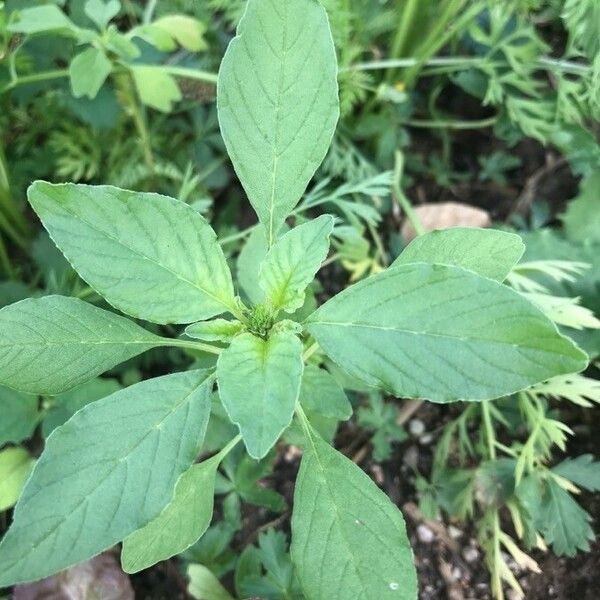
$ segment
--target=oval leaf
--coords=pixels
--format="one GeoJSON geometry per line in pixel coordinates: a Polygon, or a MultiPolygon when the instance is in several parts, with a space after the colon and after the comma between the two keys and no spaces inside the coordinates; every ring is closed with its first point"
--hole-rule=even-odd
{"type": "Polygon", "coordinates": [[[224,406],[230,418],[239,428],[248,452],[254,458],[259,459],[265,456],[291,422],[299,393],[303,368],[301,342],[293,333],[283,331],[274,333],[266,340],[247,333],[237,336],[228,348],[220,354],[217,364],[217,373],[220,395],[224,406]]]}
{"type": "Polygon", "coordinates": [[[315,599],[414,600],[417,596],[417,582],[412,553],[403,518],[399,510],[359,467],[316,436],[309,436],[295,488],[294,505],[292,520],[292,558],[306,597],[315,599]]]}
{"type": "Polygon", "coordinates": [[[230,341],[236,335],[242,332],[244,327],[242,323],[236,320],[215,319],[210,321],[202,321],[189,325],[185,330],[185,334],[189,337],[206,341],[230,341]]]}
{"type": "MultiPolygon", "coordinates": [[[[237,260],[237,280],[241,288],[245,293],[249,300],[254,304],[260,304],[265,302],[265,297],[264,290],[260,287],[259,278],[260,268],[267,255],[269,249],[267,241],[265,229],[259,226],[253,229],[243,245],[237,260]]],[[[280,230],[280,234],[287,232],[289,229],[285,223],[280,230]]]]}
{"type": "Polygon", "coordinates": [[[210,393],[214,381],[203,371],[191,371],[144,381],[89,405],[81,410],[48,438],[46,447],[34,470],[16,507],[12,526],[0,544],[0,588],[27,581],[38,580],[87,559],[111,547],[158,516],[171,499],[177,479],[192,463],[198,454],[210,413],[210,393]]]}
{"type": "Polygon", "coordinates": [[[80,275],[115,307],[135,317],[159,323],[188,323],[210,318],[234,306],[233,286],[228,266],[213,230],[200,214],[184,203],[158,194],[133,192],[109,186],[92,186],[69,184],[54,185],[41,181],[33,183],[28,192],[29,201],[56,244],[80,275]]]}
{"type": "Polygon", "coordinates": [[[518,235],[493,229],[465,228],[456,227],[427,233],[416,238],[408,245],[394,262],[392,266],[418,262],[422,262],[452,265],[471,270],[483,276],[500,281],[503,281],[522,256],[525,249],[522,239],[518,235]]]}
{"type": "Polygon", "coordinates": [[[87,95],[91,100],[95,98],[112,70],[112,64],[103,51],[91,47],[78,54],[72,61],[69,68],[69,73],[73,95],[76,99],[87,95]]]}
{"type": "Polygon", "coordinates": [[[234,600],[233,598],[221,584],[215,575],[206,567],[200,564],[191,564],[188,569],[188,575],[190,582],[188,588],[188,593],[194,598],[201,600],[234,600]]]}
{"type": "Polygon", "coordinates": [[[37,299],[27,299],[4,308],[0,310],[0,383],[21,391],[51,395],[62,392],[96,376],[122,362],[162,343],[162,339],[146,331],[131,321],[114,313],[100,309],[78,299],[59,296],[49,296],[37,299]]]}
{"type": "Polygon", "coordinates": [[[174,498],[158,517],[139,530],[132,534],[124,540],[121,559],[123,570],[127,573],[135,573],[150,567],[158,562],[166,560],[186,550],[200,538],[209,526],[213,515],[214,491],[217,470],[221,457],[217,456],[193,466],[181,476],[176,486],[174,498]]]}
{"type": "Polygon", "coordinates": [[[326,353],[348,373],[399,397],[424,398],[436,402],[490,399],[510,394],[556,375],[580,371],[587,366],[587,356],[570,340],[559,333],[555,326],[541,311],[515,291],[499,283],[458,267],[417,263],[395,267],[353,285],[328,302],[309,317],[307,327],[326,353]]]}
{"type": "Polygon", "coordinates": [[[301,225],[284,234],[275,244],[268,253],[261,267],[259,274],[259,282],[272,306],[277,310],[284,309],[287,313],[292,313],[303,305],[305,288],[311,283],[329,251],[329,238],[333,230],[334,223],[333,216],[323,215],[318,218],[301,225]]]}
{"type": "Polygon", "coordinates": [[[260,221],[266,227],[268,246],[272,245],[280,228],[303,194],[307,185],[325,156],[331,142],[339,114],[336,55],[326,13],[317,0],[249,0],[245,13],[238,27],[237,36],[229,45],[222,62],[218,79],[217,101],[221,131],[236,172],[260,221]]]}
{"type": "Polygon", "coordinates": [[[131,68],[132,75],[140,98],[144,104],[162,112],[169,113],[172,109],[174,104],[182,99],[182,94],[176,79],[159,66],[149,65],[133,65],[131,68]]]}

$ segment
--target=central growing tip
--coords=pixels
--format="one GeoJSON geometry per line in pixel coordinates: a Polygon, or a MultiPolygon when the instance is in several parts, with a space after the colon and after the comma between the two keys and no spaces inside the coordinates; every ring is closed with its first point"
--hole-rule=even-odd
{"type": "Polygon", "coordinates": [[[275,322],[275,314],[270,306],[262,304],[253,307],[250,312],[248,323],[248,331],[253,334],[266,340],[275,322]]]}

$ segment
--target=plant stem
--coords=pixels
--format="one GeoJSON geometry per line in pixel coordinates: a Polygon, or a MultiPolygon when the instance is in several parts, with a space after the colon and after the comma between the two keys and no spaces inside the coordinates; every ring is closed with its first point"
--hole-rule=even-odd
{"type": "Polygon", "coordinates": [[[29,75],[22,76],[12,80],[1,89],[0,94],[22,85],[56,79],[65,78],[69,76],[69,72],[66,68],[61,70],[57,70],[45,71],[29,75]]]}
{"type": "Polygon", "coordinates": [[[324,267],[329,265],[333,263],[339,259],[341,255],[340,253],[334,253],[332,256],[327,259],[322,263],[321,267],[324,267]]]}
{"type": "Polygon", "coordinates": [[[406,125],[417,128],[432,128],[461,130],[468,129],[478,129],[492,126],[498,121],[498,115],[479,120],[465,121],[422,120],[410,120],[405,122],[406,125]]]}
{"type": "Polygon", "coordinates": [[[166,65],[160,65],[160,69],[171,75],[188,79],[198,80],[216,84],[218,78],[217,74],[212,73],[195,69],[165,64],[166,65]]]}
{"type": "Polygon", "coordinates": [[[223,348],[199,342],[189,340],[169,338],[160,338],[160,341],[159,345],[177,347],[190,349],[218,355],[223,351],[223,348]]]}
{"type": "MultiPolygon", "coordinates": [[[[14,78],[0,90],[1,94],[22,85],[30,84],[69,77],[69,69],[61,69],[59,70],[53,70],[21,76],[14,78]]],[[[215,84],[217,81],[217,74],[185,67],[181,67],[174,65],[164,64],[166,65],[153,65],[157,68],[173,76],[203,81],[215,84]]],[[[128,70],[121,67],[115,67],[112,73],[119,73],[128,70]]]]}
{"type": "Polygon", "coordinates": [[[585,75],[589,73],[592,66],[559,59],[554,59],[550,57],[540,57],[535,61],[542,67],[560,70],[573,74],[578,74],[585,75]]]}
{"type": "Polygon", "coordinates": [[[408,199],[401,188],[401,180],[403,168],[403,158],[401,152],[396,152],[396,160],[394,174],[394,179],[392,185],[392,197],[398,202],[413,226],[417,235],[422,235],[426,232],[408,199]]]}
{"type": "MultiPolygon", "coordinates": [[[[417,65],[419,62],[418,58],[408,57],[407,58],[387,59],[357,63],[344,67],[340,68],[340,72],[353,71],[365,71],[384,70],[395,67],[405,68],[417,65]]],[[[462,57],[437,57],[429,59],[424,63],[428,66],[444,66],[459,67],[465,65],[476,65],[481,63],[483,59],[470,57],[462,57]]]]}
{"type": "MultiPolygon", "coordinates": [[[[357,63],[344,67],[340,68],[340,72],[353,71],[367,71],[384,70],[396,67],[401,68],[415,67],[421,63],[420,59],[413,57],[406,58],[395,58],[357,63]]],[[[488,59],[483,57],[453,56],[455,57],[435,57],[429,58],[422,62],[422,66],[441,67],[447,67],[448,71],[466,69],[464,68],[476,67],[488,59]]],[[[589,73],[591,67],[589,65],[548,57],[540,57],[536,59],[536,63],[540,68],[560,70],[574,74],[580,74],[584,75],[589,73]]]]}
{"type": "Polygon", "coordinates": [[[367,222],[367,226],[374,242],[376,247],[377,253],[381,260],[382,266],[385,267],[389,265],[388,256],[383,244],[381,237],[376,229],[372,223],[367,222]]]}
{"type": "Polygon", "coordinates": [[[147,6],[144,11],[143,19],[143,23],[146,25],[151,23],[153,19],[157,3],[157,0],[148,0],[147,6]]]}
{"type": "Polygon", "coordinates": [[[155,167],[155,163],[149,134],[143,107],[138,97],[132,77],[128,76],[128,94],[130,113],[135,126],[138,132],[142,146],[145,162],[149,169],[152,177],[154,175],[155,167]]]}
{"type": "Polygon", "coordinates": [[[218,458],[218,462],[221,462],[241,440],[242,438],[241,434],[238,434],[222,449],[214,456],[218,458]]]}
{"type": "MultiPolygon", "coordinates": [[[[407,0],[407,1],[402,11],[400,23],[393,40],[390,53],[392,58],[396,59],[402,56],[410,30],[411,30],[418,12],[419,4],[419,0],[407,0]]],[[[392,67],[388,72],[386,80],[391,81],[396,70],[392,67]]]]}
{"type": "Polygon", "coordinates": [[[307,362],[309,358],[313,355],[318,351],[320,347],[318,343],[314,342],[304,353],[302,358],[304,362],[307,362]]]}
{"type": "Polygon", "coordinates": [[[496,438],[491,416],[490,409],[489,400],[481,402],[481,408],[489,454],[490,460],[496,460],[496,451],[495,442],[496,438]]]}
{"type": "Polygon", "coordinates": [[[492,581],[491,583],[492,591],[499,600],[503,600],[504,596],[501,577],[501,564],[503,560],[501,555],[500,536],[501,528],[500,530],[499,514],[497,509],[489,509],[493,511],[492,518],[492,562],[493,566],[490,570],[492,581]]]}

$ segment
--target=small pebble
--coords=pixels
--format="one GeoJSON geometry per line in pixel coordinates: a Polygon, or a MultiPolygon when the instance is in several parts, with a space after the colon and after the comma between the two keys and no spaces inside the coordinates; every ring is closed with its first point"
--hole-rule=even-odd
{"type": "Polygon", "coordinates": [[[412,419],[409,423],[409,431],[414,437],[419,437],[425,433],[425,426],[423,422],[419,419],[412,419]]]}
{"type": "Polygon", "coordinates": [[[449,534],[452,539],[457,539],[463,536],[463,531],[452,525],[448,525],[448,530],[449,534]]]}
{"type": "Polygon", "coordinates": [[[433,440],[433,435],[429,433],[424,435],[419,438],[419,442],[423,445],[430,445],[433,440]]]}
{"type": "Polygon", "coordinates": [[[473,547],[468,547],[463,550],[463,555],[464,559],[469,563],[472,563],[476,561],[479,557],[479,553],[477,549],[473,547]]]}
{"type": "Polygon", "coordinates": [[[452,570],[452,575],[453,579],[457,581],[461,580],[462,576],[462,572],[461,571],[458,567],[454,567],[452,570]]]}
{"type": "Polygon", "coordinates": [[[289,445],[285,453],[284,458],[287,462],[292,462],[296,459],[302,456],[302,452],[299,447],[293,445],[289,445]]]}
{"type": "Polygon", "coordinates": [[[507,600],[522,600],[523,596],[519,594],[516,590],[512,589],[510,589],[506,592],[506,596],[507,600]]]}
{"type": "Polygon", "coordinates": [[[419,454],[418,448],[415,446],[410,446],[406,451],[403,456],[403,461],[406,465],[415,470],[417,469],[419,454]]]}
{"type": "Polygon", "coordinates": [[[424,524],[420,524],[417,529],[417,534],[420,541],[426,544],[432,543],[435,538],[435,536],[433,532],[424,524]]]}

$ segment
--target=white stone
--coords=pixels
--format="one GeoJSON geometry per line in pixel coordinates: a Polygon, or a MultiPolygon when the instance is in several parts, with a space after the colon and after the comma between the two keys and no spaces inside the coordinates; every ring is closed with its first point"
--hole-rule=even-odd
{"type": "Polygon", "coordinates": [[[412,419],[409,423],[409,431],[413,436],[418,437],[424,434],[425,430],[425,426],[423,422],[419,419],[412,419]]]}
{"type": "Polygon", "coordinates": [[[468,547],[463,550],[463,555],[464,559],[469,563],[472,563],[476,561],[479,557],[479,553],[477,549],[473,547],[468,547]]]}
{"type": "Polygon", "coordinates": [[[420,524],[417,529],[417,534],[420,541],[427,544],[432,543],[435,538],[434,534],[425,524],[420,524]]]}

